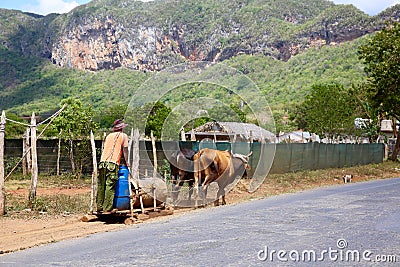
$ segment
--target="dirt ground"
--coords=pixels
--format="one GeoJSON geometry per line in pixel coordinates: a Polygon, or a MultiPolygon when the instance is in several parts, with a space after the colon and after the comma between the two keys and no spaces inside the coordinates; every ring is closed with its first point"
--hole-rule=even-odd
{"type": "MultiPolygon", "coordinates": [[[[28,216],[24,219],[23,213],[16,217],[10,216],[0,217],[0,254],[3,254],[28,248],[48,243],[57,242],[62,240],[83,237],[100,232],[112,231],[129,227],[133,225],[126,225],[121,221],[107,222],[96,220],[92,220],[88,222],[83,222],[82,219],[86,214],[66,214],[54,216],[43,214],[35,217],[28,216]]],[[[256,192],[250,194],[247,190],[248,185],[246,180],[240,180],[236,187],[227,194],[226,199],[228,204],[271,196],[284,193],[289,193],[317,187],[344,183],[339,178],[331,178],[321,181],[294,186],[278,185],[267,180],[260,187],[256,192]]],[[[37,195],[56,194],[63,194],[70,195],[87,192],[90,195],[90,188],[53,188],[39,189],[37,191],[37,195]]],[[[174,209],[173,215],[161,216],[143,221],[143,223],[156,220],[162,220],[170,216],[182,216],[186,212],[191,212],[191,208],[181,209],[174,209]]],[[[27,196],[29,192],[25,189],[15,189],[12,193],[27,196]]],[[[355,177],[353,182],[361,181],[371,179],[376,179],[376,177],[355,177]]],[[[379,178],[396,177],[392,172],[385,175],[379,175],[379,178]]],[[[21,211],[28,213],[31,211],[21,211]]]]}

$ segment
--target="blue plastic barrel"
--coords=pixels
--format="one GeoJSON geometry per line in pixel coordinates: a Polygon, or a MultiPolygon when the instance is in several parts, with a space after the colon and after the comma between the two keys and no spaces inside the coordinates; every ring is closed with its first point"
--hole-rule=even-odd
{"type": "Polygon", "coordinates": [[[129,173],[129,169],[125,166],[121,165],[119,168],[118,174],[119,178],[117,183],[115,192],[114,199],[113,207],[119,210],[129,210],[130,208],[129,186],[129,178],[128,180],[129,173]]]}

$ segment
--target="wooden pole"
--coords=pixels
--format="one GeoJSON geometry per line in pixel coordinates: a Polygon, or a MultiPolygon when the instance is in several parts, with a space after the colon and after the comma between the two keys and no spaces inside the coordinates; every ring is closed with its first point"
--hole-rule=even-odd
{"type": "Polygon", "coordinates": [[[131,152],[132,154],[132,149],[134,134],[134,130],[132,127],[131,132],[130,139],[128,143],[128,155],[127,164],[130,166],[132,166],[131,161],[132,161],[131,152]]]}
{"type": "Polygon", "coordinates": [[[29,208],[32,208],[36,198],[36,194],[38,175],[37,155],[37,151],[36,142],[37,142],[36,137],[36,121],[35,114],[33,111],[31,119],[31,143],[32,163],[32,170],[31,185],[29,195],[28,204],[29,208]]]}
{"type": "Polygon", "coordinates": [[[186,138],[184,128],[182,127],[180,131],[181,137],[181,141],[186,141],[186,138]]]}
{"type": "Polygon", "coordinates": [[[22,148],[23,152],[22,150],[22,167],[23,177],[26,177],[27,175],[27,161],[26,157],[27,149],[26,138],[26,134],[24,134],[22,139],[23,143],[22,148]]]}
{"type": "MultiPolygon", "coordinates": [[[[153,149],[153,167],[154,165],[153,174],[153,179],[156,178],[157,172],[157,160],[156,147],[155,138],[153,134],[153,130],[152,132],[151,130],[152,151],[153,149]]],[[[154,212],[156,209],[156,193],[155,189],[154,180],[153,181],[152,189],[153,193],[153,206],[154,212]]]]}
{"type": "Polygon", "coordinates": [[[156,149],[155,138],[153,134],[153,131],[151,131],[151,140],[152,144],[153,158],[153,178],[155,178],[157,173],[158,166],[157,165],[157,158],[156,149]]]}
{"type": "Polygon", "coordinates": [[[142,195],[140,191],[139,174],[139,163],[140,159],[139,152],[139,142],[140,134],[138,129],[135,129],[134,132],[132,143],[132,166],[131,164],[132,172],[132,176],[134,187],[135,187],[136,195],[139,196],[140,205],[142,213],[144,213],[145,212],[144,208],[143,199],[142,195]]]}
{"type": "Polygon", "coordinates": [[[60,174],[60,166],[61,150],[61,139],[62,129],[61,129],[59,134],[58,145],[57,161],[57,176],[61,175],[60,174]]]}
{"type": "Polygon", "coordinates": [[[104,145],[106,136],[107,136],[106,132],[103,133],[103,138],[101,147],[101,151],[105,150],[104,149],[104,145]]]}
{"type": "Polygon", "coordinates": [[[139,130],[137,129],[135,129],[132,142],[132,162],[131,166],[132,172],[132,176],[135,181],[138,181],[139,177],[139,159],[140,161],[139,152],[139,130]]]}
{"type": "Polygon", "coordinates": [[[5,111],[3,111],[1,116],[0,127],[0,216],[3,216],[5,213],[5,195],[6,197],[5,190],[5,181],[4,177],[5,173],[4,168],[4,154],[5,138],[5,134],[6,118],[5,111]]]}
{"type": "Polygon", "coordinates": [[[90,213],[92,214],[94,210],[96,194],[97,194],[97,178],[98,174],[97,163],[97,157],[95,144],[94,135],[92,131],[91,130],[90,135],[91,144],[92,152],[93,171],[92,173],[91,198],[90,209],[90,213]]]}
{"type": "MultiPolygon", "coordinates": [[[[26,155],[27,167],[27,169],[28,173],[32,173],[32,168],[31,155],[32,151],[29,151],[28,151],[26,155]]],[[[27,151],[28,149],[30,150],[30,129],[31,128],[27,127],[26,132],[26,139],[27,151]]]]}
{"type": "MultiPolygon", "coordinates": [[[[133,210],[134,202],[136,201],[136,197],[133,194],[132,185],[133,185],[135,189],[139,189],[138,188],[135,184],[132,177],[132,157],[131,157],[133,141],[134,137],[134,130],[132,127],[130,138],[128,144],[128,159],[126,159],[128,168],[131,168],[127,170],[129,170],[128,181],[128,185],[130,200],[130,214],[132,219],[134,215],[133,210]]],[[[134,190],[136,191],[134,192],[138,192],[138,190],[134,190]]]]}
{"type": "Polygon", "coordinates": [[[196,138],[195,133],[193,128],[191,131],[191,141],[196,141],[196,138]]]}

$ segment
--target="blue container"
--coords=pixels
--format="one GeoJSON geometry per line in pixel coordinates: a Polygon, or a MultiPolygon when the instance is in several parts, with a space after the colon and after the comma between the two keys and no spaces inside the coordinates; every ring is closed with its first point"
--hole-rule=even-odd
{"type": "Polygon", "coordinates": [[[117,183],[115,192],[114,199],[113,207],[119,210],[130,210],[130,206],[129,187],[129,178],[128,180],[129,173],[129,169],[125,166],[121,165],[119,168],[118,174],[119,178],[117,183]]]}

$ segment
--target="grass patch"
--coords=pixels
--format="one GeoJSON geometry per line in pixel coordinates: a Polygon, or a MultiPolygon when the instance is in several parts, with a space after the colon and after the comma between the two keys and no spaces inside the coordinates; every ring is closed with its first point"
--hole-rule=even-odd
{"type": "Polygon", "coordinates": [[[38,197],[34,205],[36,211],[45,212],[52,215],[63,214],[67,213],[68,214],[77,214],[89,211],[90,194],[77,194],[72,196],[60,194],[61,195],[38,197]]]}
{"type": "Polygon", "coordinates": [[[24,177],[18,173],[10,177],[5,183],[6,191],[6,210],[8,216],[27,217],[34,217],[42,215],[51,215],[78,214],[87,213],[89,209],[90,199],[91,177],[84,177],[78,180],[75,176],[69,175],[63,175],[59,176],[53,175],[39,175],[38,179],[36,199],[34,203],[33,208],[28,215],[28,198],[31,182],[31,177],[24,177]]]}
{"type": "Polygon", "coordinates": [[[269,196],[284,193],[289,193],[325,186],[339,184],[343,183],[342,178],[344,174],[353,174],[353,182],[359,182],[377,179],[400,177],[400,163],[388,161],[378,164],[374,164],[344,168],[337,168],[309,171],[302,171],[293,173],[279,174],[274,174],[268,175],[262,186],[260,191],[267,191],[264,196],[269,196]]]}

